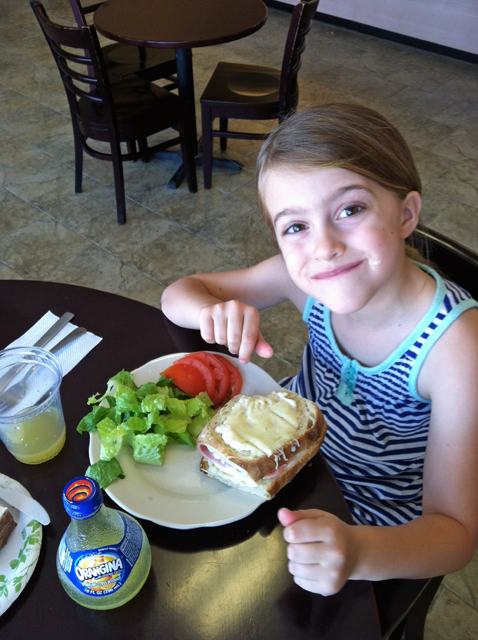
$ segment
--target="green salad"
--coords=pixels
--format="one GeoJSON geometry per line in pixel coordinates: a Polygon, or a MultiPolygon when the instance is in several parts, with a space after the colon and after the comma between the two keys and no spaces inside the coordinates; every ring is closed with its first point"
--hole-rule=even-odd
{"type": "Polygon", "coordinates": [[[196,438],[215,413],[212,402],[207,393],[201,392],[195,397],[189,396],[175,386],[173,381],[162,374],[157,383],[147,383],[139,387],[134,382],[132,374],[123,370],[108,381],[106,393],[99,398],[99,392],[87,400],[89,405],[96,405],[91,412],[82,419],[77,428],[80,433],[97,431],[101,441],[100,461],[90,466],[86,471],[86,475],[95,479],[103,489],[110,485],[116,478],[124,478],[125,476],[116,456],[122,447],[131,446],[134,460],[139,463],[158,465],[163,465],[165,448],[168,441],[196,447],[196,438]]]}

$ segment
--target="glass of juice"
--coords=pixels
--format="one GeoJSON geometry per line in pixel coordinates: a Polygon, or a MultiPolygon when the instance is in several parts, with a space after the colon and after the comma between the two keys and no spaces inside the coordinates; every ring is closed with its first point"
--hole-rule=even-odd
{"type": "Polygon", "coordinates": [[[16,459],[27,464],[38,464],[51,459],[59,453],[65,442],[65,425],[60,396],[60,386],[62,378],[62,370],[58,359],[48,351],[34,347],[18,347],[0,351],[0,439],[16,459]]]}

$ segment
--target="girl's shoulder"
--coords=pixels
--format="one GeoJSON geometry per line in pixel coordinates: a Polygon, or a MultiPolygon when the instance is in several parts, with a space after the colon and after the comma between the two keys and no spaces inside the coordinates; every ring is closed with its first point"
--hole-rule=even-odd
{"type": "Polygon", "coordinates": [[[437,295],[435,299],[436,315],[430,322],[437,327],[436,339],[431,344],[420,372],[418,383],[418,390],[421,396],[429,398],[433,396],[433,388],[439,389],[446,378],[445,372],[453,372],[453,376],[458,379],[462,376],[468,377],[471,371],[478,373],[478,302],[474,300],[470,293],[458,285],[448,280],[444,279],[432,269],[427,268],[430,273],[437,281],[437,295]]]}

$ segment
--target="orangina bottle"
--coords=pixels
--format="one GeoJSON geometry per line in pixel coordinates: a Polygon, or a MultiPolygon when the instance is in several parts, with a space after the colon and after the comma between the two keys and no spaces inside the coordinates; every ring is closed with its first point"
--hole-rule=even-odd
{"type": "Polygon", "coordinates": [[[135,519],[127,514],[104,506],[102,492],[96,480],[83,476],[74,479],[67,484],[63,492],[63,502],[66,510],[72,520],[61,540],[57,554],[57,571],[63,587],[70,597],[81,605],[93,609],[109,609],[119,607],[133,598],[140,590],[148,576],[151,564],[151,554],[149,542],[143,529],[135,519]]]}

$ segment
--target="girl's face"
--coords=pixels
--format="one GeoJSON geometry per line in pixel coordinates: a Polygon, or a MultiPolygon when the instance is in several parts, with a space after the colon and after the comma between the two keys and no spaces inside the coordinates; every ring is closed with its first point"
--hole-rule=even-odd
{"type": "Polygon", "coordinates": [[[415,228],[420,207],[420,195],[411,191],[403,201],[392,192],[373,181],[353,172],[339,168],[313,168],[302,171],[291,171],[286,168],[269,170],[263,183],[262,198],[271,218],[280,248],[292,280],[303,291],[321,302],[333,312],[343,314],[359,311],[371,301],[387,300],[387,295],[396,295],[405,262],[404,240],[415,228]]]}

